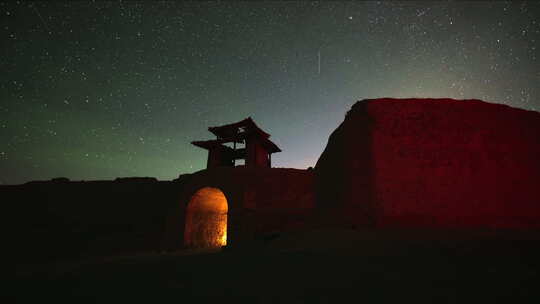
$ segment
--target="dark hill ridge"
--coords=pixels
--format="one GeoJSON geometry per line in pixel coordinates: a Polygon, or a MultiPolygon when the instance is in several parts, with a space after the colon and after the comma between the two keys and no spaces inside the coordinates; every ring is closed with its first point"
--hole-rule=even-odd
{"type": "Polygon", "coordinates": [[[384,98],[358,101],[348,113],[344,121],[331,135],[327,146],[316,165],[317,196],[318,206],[339,214],[337,218],[347,217],[349,225],[382,227],[471,228],[485,227],[498,228],[540,228],[540,113],[474,100],[432,99],[398,99],[384,98]]]}

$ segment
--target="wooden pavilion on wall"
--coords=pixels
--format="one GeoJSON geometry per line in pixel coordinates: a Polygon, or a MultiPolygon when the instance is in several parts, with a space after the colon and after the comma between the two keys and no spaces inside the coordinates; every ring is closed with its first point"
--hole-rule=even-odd
{"type": "Polygon", "coordinates": [[[236,166],[236,160],[244,160],[245,166],[252,167],[271,167],[271,153],[282,152],[276,144],[269,140],[270,134],[266,133],[256,125],[250,117],[241,121],[231,124],[213,127],[209,127],[208,130],[218,137],[214,140],[198,141],[193,141],[191,144],[208,150],[208,155],[207,168],[223,166],[236,166]]]}

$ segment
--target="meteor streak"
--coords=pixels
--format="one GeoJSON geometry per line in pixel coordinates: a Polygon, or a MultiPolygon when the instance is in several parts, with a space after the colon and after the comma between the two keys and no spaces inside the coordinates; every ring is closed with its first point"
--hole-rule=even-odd
{"type": "Polygon", "coordinates": [[[33,3],[31,6],[37,14],[40,19],[42,22],[48,33],[51,34],[51,32],[44,20],[43,18],[36,7],[35,7],[33,3]]]}

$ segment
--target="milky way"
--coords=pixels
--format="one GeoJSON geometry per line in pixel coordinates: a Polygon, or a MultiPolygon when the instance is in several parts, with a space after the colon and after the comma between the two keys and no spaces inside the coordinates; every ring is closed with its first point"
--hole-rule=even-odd
{"type": "Polygon", "coordinates": [[[540,110],[540,68],[538,62],[540,43],[540,4],[536,2],[422,2],[263,2],[189,3],[167,2],[70,2],[0,2],[1,66],[0,83],[0,183],[7,184],[64,176],[76,180],[111,179],[120,176],[154,176],[160,179],[169,179],[205,168],[207,152],[191,145],[189,141],[212,138],[206,127],[238,121],[249,116],[272,135],[272,140],[284,151],[273,156],[274,166],[304,168],[314,165],[332,131],[343,119],[345,113],[357,99],[382,97],[426,97],[475,98],[531,110],[540,110]]]}

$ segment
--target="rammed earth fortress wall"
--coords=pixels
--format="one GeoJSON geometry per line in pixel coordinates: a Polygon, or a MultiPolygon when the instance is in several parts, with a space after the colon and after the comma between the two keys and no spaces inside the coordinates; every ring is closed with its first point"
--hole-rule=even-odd
{"type": "Polygon", "coordinates": [[[7,248],[16,263],[25,263],[31,258],[35,263],[81,257],[179,249],[184,246],[185,209],[194,193],[204,187],[219,188],[226,197],[228,206],[227,245],[235,246],[250,240],[267,240],[283,232],[322,226],[340,226],[400,228],[540,228],[540,113],[475,100],[461,101],[446,99],[378,99],[357,102],[348,113],[344,121],[333,133],[314,170],[275,168],[221,167],[189,174],[169,183],[146,178],[131,178],[112,181],[74,182],[64,179],[13,186],[0,186],[0,199],[4,203],[3,222],[9,227],[7,248]]]}
{"type": "Polygon", "coordinates": [[[481,227],[504,228],[521,228],[540,227],[540,113],[474,100],[428,99],[376,99],[357,102],[347,114],[345,120],[331,136],[327,146],[316,166],[318,199],[317,206],[333,212],[342,213],[349,224],[354,226],[469,228],[481,227]]]}

